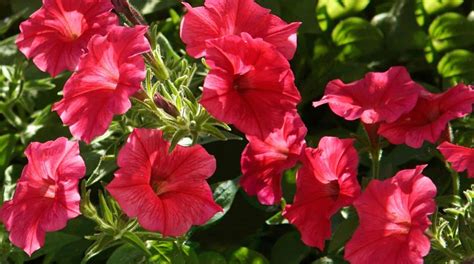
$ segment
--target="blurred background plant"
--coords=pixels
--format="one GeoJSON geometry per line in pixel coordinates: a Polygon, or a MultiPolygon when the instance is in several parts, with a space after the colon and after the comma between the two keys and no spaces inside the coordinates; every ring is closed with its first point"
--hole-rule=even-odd
{"type": "MultiPolygon", "coordinates": [[[[133,4],[151,26],[150,35],[153,51],[146,60],[152,63],[142,93],[135,95],[132,109],[124,116],[115,119],[108,132],[89,145],[81,145],[81,152],[88,169],[82,197],[83,216],[70,221],[66,229],[48,235],[45,246],[30,258],[9,243],[7,234],[0,225],[0,263],[40,262],[45,263],[77,263],[83,258],[91,263],[239,263],[344,263],[341,253],[344,245],[357,225],[357,215],[349,207],[333,220],[333,235],[324,252],[303,245],[297,231],[282,219],[279,206],[263,207],[239,190],[236,180],[240,174],[240,154],[246,145],[241,134],[211,117],[196,101],[206,70],[205,64],[187,57],[179,37],[179,26],[184,10],[178,0],[132,0],[133,4]],[[219,214],[206,225],[192,230],[186,237],[169,240],[141,230],[135,222],[121,215],[117,204],[102,192],[102,182],[109,182],[116,167],[114,158],[132,127],[161,127],[173,144],[203,144],[217,159],[217,172],[211,179],[216,201],[224,207],[226,216],[219,214]]],[[[303,21],[298,38],[298,51],[291,62],[303,100],[298,109],[309,130],[307,144],[314,147],[322,136],[347,137],[364,133],[358,122],[348,122],[336,117],[326,106],[314,110],[310,103],[321,97],[328,81],[339,78],[348,83],[361,78],[369,71],[383,71],[394,65],[406,65],[413,79],[432,92],[440,92],[459,82],[474,83],[474,0],[262,0],[258,2],[287,21],[303,21]]],[[[45,141],[70,134],[51,109],[51,104],[61,99],[59,94],[68,74],[52,79],[40,72],[18,52],[14,43],[19,24],[41,5],[41,0],[2,0],[0,6],[0,175],[3,201],[11,198],[17,180],[26,161],[22,151],[30,141],[45,141]]],[[[381,178],[391,177],[396,171],[422,163],[430,163],[425,173],[437,184],[439,209],[432,219],[434,224],[429,233],[432,238],[432,250],[425,263],[471,262],[474,256],[473,180],[461,175],[459,193],[452,192],[451,171],[439,157],[434,145],[426,144],[421,149],[415,150],[403,145],[386,147],[381,162],[381,178]]],[[[474,118],[468,117],[451,123],[451,132],[454,142],[468,146],[473,144],[474,118]]],[[[365,145],[361,141],[358,146],[361,157],[360,182],[365,183],[370,172],[370,161],[365,145]]],[[[295,189],[295,171],[285,172],[283,187],[286,201],[291,202],[295,189]]],[[[190,1],[192,5],[201,5],[203,1],[190,1]]]]}

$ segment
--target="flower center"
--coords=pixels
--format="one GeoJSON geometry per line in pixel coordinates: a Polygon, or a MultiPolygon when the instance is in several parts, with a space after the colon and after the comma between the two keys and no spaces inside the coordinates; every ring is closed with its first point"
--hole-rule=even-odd
{"type": "Polygon", "coordinates": [[[325,193],[327,197],[329,197],[334,200],[334,201],[338,199],[340,192],[340,188],[339,184],[337,180],[333,180],[326,184],[325,193]]]}
{"type": "Polygon", "coordinates": [[[49,181],[44,182],[44,183],[41,187],[41,192],[43,197],[48,198],[55,198],[58,187],[56,183],[48,180],[49,181]]]}
{"type": "Polygon", "coordinates": [[[169,191],[168,187],[167,189],[168,184],[166,180],[153,180],[152,178],[151,182],[151,186],[153,190],[158,196],[163,194],[169,191]]]}
{"type": "Polygon", "coordinates": [[[242,75],[234,75],[233,82],[233,87],[236,91],[240,91],[242,90],[242,86],[244,78],[244,76],[242,75]]]}

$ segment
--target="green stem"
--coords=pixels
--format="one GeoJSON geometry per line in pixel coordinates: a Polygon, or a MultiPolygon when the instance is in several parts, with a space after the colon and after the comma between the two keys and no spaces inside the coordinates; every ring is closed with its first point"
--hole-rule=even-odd
{"type": "Polygon", "coordinates": [[[370,154],[372,170],[372,179],[378,179],[380,174],[380,164],[381,150],[379,146],[377,144],[377,146],[373,148],[370,154]]]}
{"type": "Polygon", "coordinates": [[[377,132],[379,125],[377,124],[363,124],[367,136],[369,148],[369,152],[371,161],[371,171],[372,173],[371,178],[374,179],[378,179],[380,175],[380,162],[382,150],[380,144],[380,137],[379,137],[377,132]]]}
{"type": "Polygon", "coordinates": [[[449,164],[447,164],[445,165],[449,168],[452,180],[452,184],[453,192],[454,195],[458,195],[459,194],[460,184],[459,174],[457,172],[450,168],[449,164]]]}

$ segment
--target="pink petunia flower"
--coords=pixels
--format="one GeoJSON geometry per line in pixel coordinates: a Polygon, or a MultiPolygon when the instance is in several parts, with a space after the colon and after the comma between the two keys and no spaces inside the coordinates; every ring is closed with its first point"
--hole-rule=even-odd
{"type": "Polygon", "coordinates": [[[139,90],[145,77],[145,67],[144,60],[141,54],[149,51],[150,47],[144,35],[148,29],[144,26],[138,26],[131,28],[117,26],[111,29],[106,36],[96,36],[92,38],[88,46],[89,51],[81,60],[77,70],[65,84],[63,99],[53,106],[53,110],[58,112],[64,124],[70,126],[71,133],[75,137],[89,143],[96,137],[105,133],[112,120],[114,115],[124,114],[131,106],[129,97],[139,90]]]}
{"type": "Polygon", "coordinates": [[[162,138],[162,132],[158,130],[144,129],[135,129],[129,137],[127,142],[118,155],[118,162],[119,170],[115,173],[115,177],[107,187],[112,196],[116,199],[123,210],[130,217],[137,217],[141,226],[147,230],[160,232],[163,236],[180,236],[187,232],[192,225],[203,225],[222,208],[214,202],[210,187],[206,181],[214,172],[216,168],[216,163],[214,157],[208,154],[202,146],[185,147],[177,145],[173,151],[169,153],[170,144],[162,138]]]}
{"type": "Polygon", "coordinates": [[[183,3],[186,7],[188,12],[183,18],[180,31],[181,38],[186,45],[187,52],[194,58],[202,57],[206,55],[206,41],[230,35],[239,35],[244,32],[249,34],[254,38],[260,38],[276,47],[280,53],[284,55],[287,59],[291,59],[296,51],[297,41],[297,31],[301,23],[299,22],[288,24],[275,15],[270,14],[270,10],[262,7],[253,0],[206,0],[204,6],[193,8],[187,3],[183,3]]]}
{"type": "Polygon", "coordinates": [[[305,145],[304,137],[308,131],[297,113],[293,113],[289,112],[285,117],[285,121],[282,128],[276,129],[263,140],[254,136],[246,136],[249,142],[242,154],[241,159],[242,176],[240,183],[243,189],[250,195],[257,195],[258,199],[262,204],[269,205],[278,203],[282,198],[281,181],[282,175],[284,171],[294,166],[297,162],[305,145]]]}
{"type": "Polygon", "coordinates": [[[452,168],[458,172],[463,172],[461,171],[467,170],[469,178],[474,178],[474,148],[470,148],[453,144],[448,142],[444,142],[436,148],[440,151],[447,161],[451,163],[452,168]]]}
{"type": "Polygon", "coordinates": [[[245,134],[262,138],[274,129],[282,127],[283,122],[286,112],[294,111],[301,97],[294,83],[294,77],[288,61],[269,44],[260,39],[254,39],[247,34],[243,33],[242,38],[238,36],[227,36],[216,40],[208,41],[208,48],[206,60],[211,69],[204,83],[203,93],[200,103],[215,117],[220,120],[234,125],[245,134]]]}
{"type": "Polygon", "coordinates": [[[79,62],[80,57],[86,50],[87,45],[90,39],[96,34],[105,35],[113,25],[118,25],[118,17],[111,11],[113,7],[110,0],[43,0],[43,7],[33,13],[29,19],[21,23],[20,28],[21,32],[17,38],[16,43],[20,51],[29,59],[33,58],[33,61],[40,70],[45,71],[54,77],[65,70],[74,71],[79,62]]]}
{"type": "Polygon", "coordinates": [[[402,116],[396,122],[388,124],[382,123],[378,131],[380,135],[386,138],[393,144],[405,144],[414,148],[420,148],[425,140],[434,144],[440,137],[442,133],[446,128],[449,121],[465,116],[472,112],[472,106],[474,102],[474,93],[473,86],[468,86],[460,84],[445,92],[438,94],[432,94],[424,90],[420,95],[418,102],[412,111],[402,116]]]}
{"type": "Polygon", "coordinates": [[[358,155],[354,147],[352,139],[341,139],[333,137],[323,137],[317,149],[306,148],[302,160],[302,165],[297,174],[297,189],[293,203],[285,208],[283,214],[300,232],[304,243],[310,246],[317,247],[323,251],[324,246],[324,240],[331,237],[331,224],[330,219],[340,208],[350,205],[360,192],[360,186],[357,180],[358,155]]]}
{"type": "Polygon", "coordinates": [[[10,233],[10,241],[15,245],[21,248],[30,255],[44,245],[46,232],[58,231],[66,226],[68,219],[74,218],[80,214],[79,204],[81,199],[78,190],[78,182],[85,174],[85,164],[79,153],[79,144],[62,137],[55,140],[44,143],[33,142],[27,147],[25,154],[29,163],[24,167],[12,200],[5,202],[0,209],[0,219],[10,233]]]}
{"type": "Polygon", "coordinates": [[[427,217],[434,212],[436,207],[434,199],[436,192],[436,187],[428,177],[424,176],[422,172],[426,165],[413,169],[400,171],[393,177],[384,181],[372,180],[364,192],[354,203],[359,216],[359,226],[345,247],[345,259],[354,264],[375,263],[395,264],[402,263],[423,263],[423,257],[427,255],[430,249],[430,239],[424,235],[425,230],[432,224],[427,217]]]}
{"type": "Polygon", "coordinates": [[[323,104],[328,103],[332,111],[336,114],[348,120],[355,120],[360,118],[363,123],[370,124],[381,122],[391,123],[398,119],[401,115],[409,112],[414,108],[420,92],[423,88],[414,82],[407,71],[404,67],[392,67],[385,72],[373,72],[367,73],[363,79],[347,84],[338,79],[329,82],[326,88],[324,97],[319,101],[314,102],[312,106],[317,107],[323,104]]]}

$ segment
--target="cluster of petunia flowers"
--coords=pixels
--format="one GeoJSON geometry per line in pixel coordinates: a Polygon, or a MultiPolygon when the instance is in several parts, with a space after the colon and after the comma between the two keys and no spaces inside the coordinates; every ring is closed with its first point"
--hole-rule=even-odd
{"type": "MultiPolygon", "coordinates": [[[[322,137],[317,148],[307,146],[305,140],[307,130],[296,109],[300,97],[289,62],[296,50],[296,34],[300,23],[288,24],[251,0],[206,0],[204,6],[194,7],[184,3],[188,11],[183,19],[180,34],[189,55],[195,58],[203,57],[210,69],[204,83],[200,102],[215,118],[233,125],[247,136],[248,143],[241,157],[241,187],[265,205],[279,204],[282,198],[281,178],[284,171],[297,166],[297,190],[292,204],[286,206],[282,215],[300,231],[304,243],[322,250],[331,233],[331,217],[344,207],[353,205],[359,214],[359,226],[345,248],[345,258],[352,263],[420,263],[430,248],[430,242],[424,233],[431,223],[428,218],[435,210],[436,186],[422,173],[426,165],[401,171],[391,178],[384,180],[372,180],[362,193],[357,177],[358,155],[351,138],[322,137]]],[[[149,52],[150,46],[146,38],[147,26],[121,27],[110,0],[44,0],[42,7],[20,26],[21,32],[17,40],[18,48],[42,70],[55,76],[66,70],[74,71],[63,88],[63,99],[52,107],[75,138],[88,143],[105,132],[115,115],[124,114],[131,106],[129,97],[138,92],[145,77],[145,65],[142,54],[149,52]]],[[[182,236],[194,225],[202,225],[222,209],[213,199],[207,180],[216,170],[216,160],[201,146],[178,146],[169,154],[170,145],[159,130],[135,128],[118,154],[118,169],[107,189],[128,216],[136,219],[143,228],[169,236],[182,236]]],[[[339,80],[331,81],[327,86],[325,96],[315,106],[328,103],[333,112],[348,120],[360,119],[370,131],[386,138],[393,144],[406,144],[417,149],[425,141],[438,143],[449,121],[471,113],[474,100],[474,87],[460,84],[440,94],[429,93],[413,81],[404,67],[392,67],[388,71],[369,73],[361,80],[347,84],[339,80]]],[[[0,208],[0,219],[10,233],[10,240],[30,255],[44,244],[45,234],[65,227],[68,220],[80,215],[78,185],[85,172],[85,164],[80,156],[78,142],[60,138],[46,143],[31,143],[25,151],[28,161],[17,184],[15,195],[0,208]]],[[[457,171],[468,170],[469,177],[474,177],[474,150],[444,142],[438,148],[457,171]]]]}

